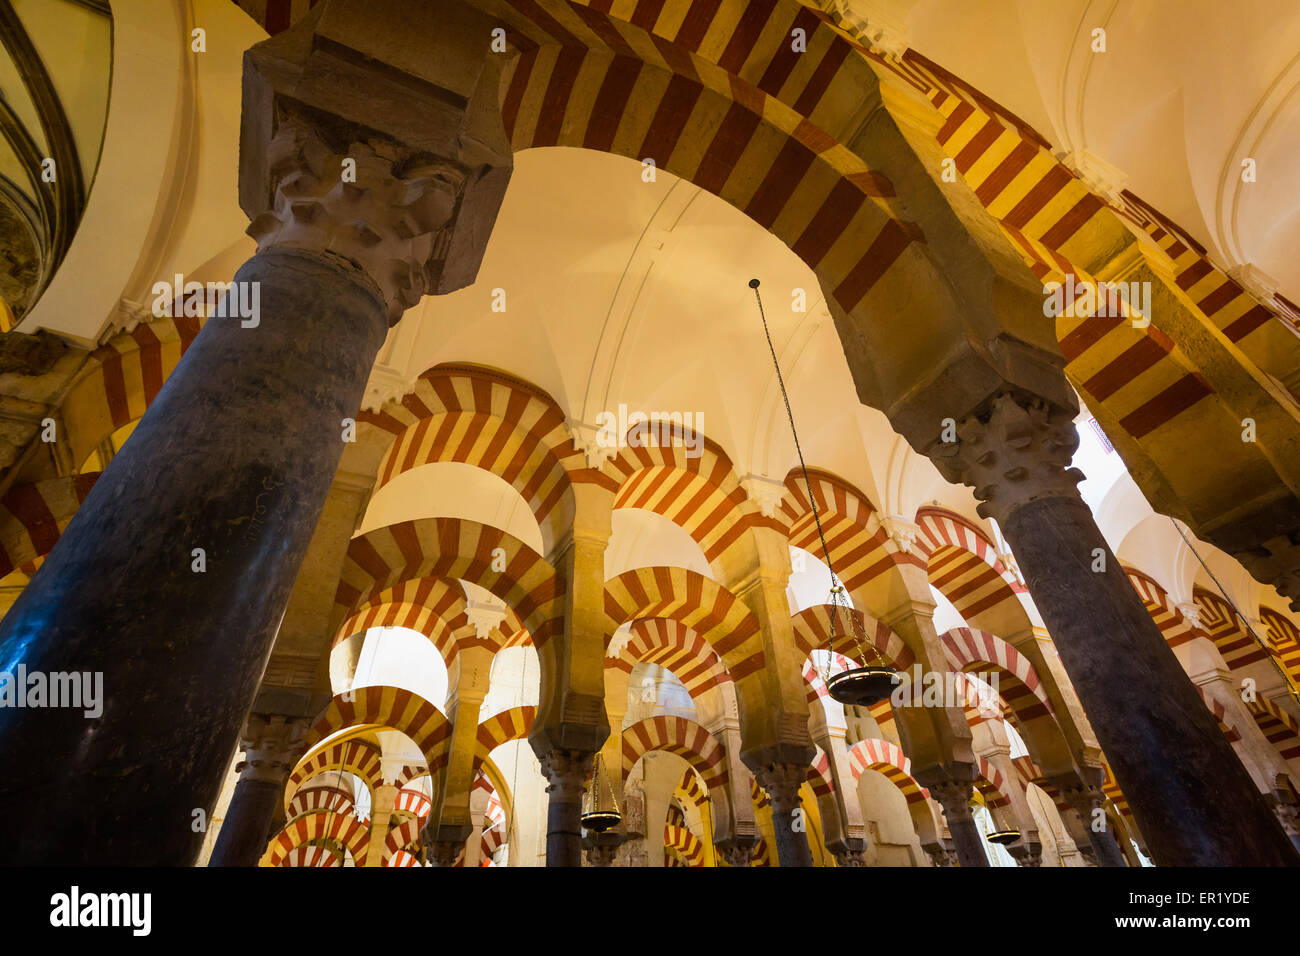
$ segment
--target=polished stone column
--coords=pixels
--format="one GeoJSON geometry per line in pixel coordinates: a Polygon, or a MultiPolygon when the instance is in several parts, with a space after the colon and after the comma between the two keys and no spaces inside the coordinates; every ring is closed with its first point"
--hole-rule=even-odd
{"type": "Polygon", "coordinates": [[[253,867],[265,851],[288,774],[298,758],[307,725],[307,720],[256,714],[249,714],[241,743],[245,755],[238,767],[240,774],[228,809],[219,831],[208,866],[253,867]]]}
{"type": "Polygon", "coordinates": [[[1104,795],[1098,788],[1082,786],[1062,788],[1062,795],[1070,806],[1079,816],[1082,826],[1087,834],[1098,866],[1107,867],[1122,867],[1126,865],[1122,852],[1110,829],[1108,821],[1104,829],[1098,831],[1094,825],[1095,811],[1102,808],[1105,799],[1104,795]]]}
{"type": "Polygon", "coordinates": [[[542,772],[549,782],[546,792],[549,796],[546,852],[547,866],[581,866],[582,854],[582,829],[580,821],[586,779],[591,774],[595,753],[556,748],[540,759],[542,772]]]}
{"type": "Polygon", "coordinates": [[[942,806],[946,823],[950,832],[959,864],[963,867],[988,867],[989,863],[979,831],[970,809],[971,783],[958,781],[946,781],[928,786],[930,793],[942,806]]]}
{"type": "Polygon", "coordinates": [[[1068,466],[1078,443],[1071,412],[1008,392],[997,396],[983,415],[966,418],[956,427],[957,441],[932,445],[930,455],[947,478],[973,485],[981,515],[997,520],[1014,553],[1083,707],[1159,865],[1296,865],[1300,860],[1132,587],[1074,486],[1084,476],[1068,466]]]}
{"type": "Polygon", "coordinates": [[[360,0],[328,0],[293,28],[250,49],[244,59],[239,198],[260,251],[236,275],[220,317],[210,317],[121,451],[109,464],[38,573],[0,625],[0,671],[82,674],[102,685],[102,714],[85,716],[86,708],[0,708],[0,852],[10,864],[185,865],[197,858],[204,832],[191,824],[213,807],[269,655],[271,644],[363,396],[366,380],[389,326],[422,297],[463,287],[473,280],[509,175],[510,153],[499,114],[499,63],[487,46],[494,19],[454,0],[393,0],[378,7],[360,0]]]}
{"type": "Polygon", "coordinates": [[[799,789],[807,776],[808,768],[799,764],[785,763],[770,763],[759,768],[753,776],[770,798],[772,809],[772,821],[779,863],[781,867],[812,867],[813,863],[808,837],[806,820],[800,830],[795,829],[795,811],[800,808],[799,789]]]}

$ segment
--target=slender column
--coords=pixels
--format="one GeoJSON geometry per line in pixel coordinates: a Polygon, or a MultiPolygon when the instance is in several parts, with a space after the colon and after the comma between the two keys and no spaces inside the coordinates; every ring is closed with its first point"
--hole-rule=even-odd
{"type": "Polygon", "coordinates": [[[398,787],[385,783],[375,789],[372,799],[370,833],[364,867],[382,867],[386,843],[398,792],[398,787]]]}
{"type": "Polygon", "coordinates": [[[1095,812],[1102,808],[1105,798],[1099,788],[1084,786],[1063,788],[1062,795],[1070,806],[1079,816],[1084,830],[1087,834],[1098,866],[1107,867],[1124,867],[1126,863],[1108,824],[1099,831],[1094,824],[1095,812]]]}
{"type": "Polygon", "coordinates": [[[951,780],[929,785],[930,795],[938,800],[943,809],[945,820],[949,829],[960,866],[965,867],[988,867],[989,864],[979,832],[970,808],[971,783],[951,780]]]}
{"type": "Polygon", "coordinates": [[[790,763],[772,763],[759,768],[755,773],[756,781],[766,792],[771,802],[773,827],[779,862],[782,867],[813,867],[811,849],[807,840],[806,823],[796,829],[795,811],[800,808],[799,790],[807,775],[807,767],[790,763]]]}
{"type": "Polygon", "coordinates": [[[218,316],[208,320],[123,449],[110,463],[34,579],[0,624],[0,671],[84,675],[103,695],[93,708],[0,708],[0,846],[9,865],[189,865],[198,857],[204,835],[191,826],[196,809],[211,812],[268,657],[271,643],[342,453],[347,420],[357,415],[370,369],[389,326],[424,294],[451,291],[472,281],[509,175],[509,149],[499,123],[497,67],[485,41],[495,21],[460,4],[395,2],[376,10],[355,0],[330,0],[331,19],[316,14],[246,53],[239,197],[260,252],[240,269],[218,316]],[[429,44],[427,76],[402,78],[424,68],[404,55],[401,66],[384,65],[388,51],[407,52],[413,40],[429,44]],[[317,26],[335,31],[327,43],[303,42],[317,26]],[[355,160],[356,182],[343,182],[344,158],[355,160]]]}
{"type": "Polygon", "coordinates": [[[240,773],[229,807],[216,840],[208,866],[253,867],[265,850],[287,777],[298,756],[307,724],[306,720],[256,714],[250,714],[246,724],[241,745],[246,755],[237,768],[240,773]]]}
{"type": "Polygon", "coordinates": [[[582,850],[582,830],[580,821],[585,782],[593,767],[595,753],[555,748],[540,759],[541,769],[549,784],[546,791],[549,796],[546,850],[547,866],[581,866],[582,850]]]}
{"type": "Polygon", "coordinates": [[[1011,546],[1081,702],[1158,863],[1162,865],[1298,865],[1300,860],[1138,597],[1075,488],[1083,474],[1068,467],[1079,440],[1068,411],[1004,391],[982,417],[968,416],[957,428],[957,441],[932,445],[930,454],[946,477],[974,486],[981,516],[996,518],[1011,546]]]}

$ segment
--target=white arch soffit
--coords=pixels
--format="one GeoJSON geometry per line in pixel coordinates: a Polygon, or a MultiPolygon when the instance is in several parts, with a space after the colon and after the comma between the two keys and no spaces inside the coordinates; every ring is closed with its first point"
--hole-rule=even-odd
{"type": "Polygon", "coordinates": [[[68,252],[47,289],[21,325],[24,333],[46,328],[90,349],[121,325],[151,318],[152,285],[181,273],[186,277],[240,240],[248,221],[238,205],[238,145],[243,51],[267,35],[230,0],[113,0],[113,49],[111,91],[100,162],[81,221],[68,252]],[[205,52],[191,53],[191,31],[198,26],[206,31],[205,52]]]}

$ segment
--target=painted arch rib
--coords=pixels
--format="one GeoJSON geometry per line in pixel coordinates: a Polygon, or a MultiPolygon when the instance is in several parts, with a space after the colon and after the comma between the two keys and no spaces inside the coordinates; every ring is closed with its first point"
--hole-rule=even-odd
{"type": "Polygon", "coordinates": [[[728,776],[726,757],[722,745],[705,729],[692,721],[679,717],[659,715],[641,720],[624,730],[622,736],[622,775],[624,782],[643,755],[651,751],[660,750],[680,756],[699,774],[712,799],[726,806],[725,792],[728,776]]]}
{"type": "Polygon", "coordinates": [[[910,775],[910,760],[897,745],[879,738],[869,738],[856,742],[849,750],[850,767],[856,783],[864,770],[874,770],[884,775],[902,792],[908,803],[915,803],[926,799],[929,793],[910,775]]]}
{"type": "Polygon", "coordinates": [[[436,706],[413,692],[402,688],[380,685],[358,688],[336,696],[312,725],[304,741],[309,755],[320,742],[341,732],[371,732],[377,730],[395,730],[409,737],[424,755],[431,772],[440,769],[446,762],[452,727],[436,706]]]}
{"type": "Polygon", "coordinates": [[[372,793],[383,784],[381,753],[377,746],[366,741],[353,739],[332,745],[314,754],[308,753],[299,762],[290,775],[285,794],[285,805],[287,811],[295,793],[309,782],[324,774],[329,774],[324,779],[336,784],[340,781],[342,772],[353,774],[362,780],[372,793]]]}
{"type": "Polygon", "coordinates": [[[813,605],[792,616],[795,643],[802,655],[808,656],[813,650],[828,650],[831,642],[830,631],[832,613],[836,615],[834,651],[838,654],[857,655],[856,645],[853,637],[860,627],[867,643],[878,652],[890,666],[903,671],[910,668],[915,660],[915,656],[898,635],[886,625],[865,612],[852,609],[848,613],[831,605],[813,605]]]}
{"type": "Polygon", "coordinates": [[[632,622],[628,640],[617,657],[606,657],[606,665],[630,674],[636,663],[644,662],[658,665],[671,672],[694,699],[720,684],[730,682],[731,678],[721,660],[707,641],[690,627],[676,620],[661,618],[639,618],[632,622]]]}
{"type": "Polygon", "coordinates": [[[930,584],[948,599],[968,623],[994,633],[1017,633],[1029,627],[1031,622],[1022,600],[1028,591],[1002,562],[995,547],[984,532],[962,516],[945,509],[926,507],[917,512],[917,524],[920,529],[917,544],[923,555],[930,584]]]}

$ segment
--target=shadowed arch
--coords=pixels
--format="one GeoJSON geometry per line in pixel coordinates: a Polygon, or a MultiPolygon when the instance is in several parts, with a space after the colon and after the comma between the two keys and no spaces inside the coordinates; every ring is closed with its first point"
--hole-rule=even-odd
{"type": "Polygon", "coordinates": [[[916,522],[920,530],[917,539],[931,585],[945,597],[970,625],[993,633],[1018,634],[1031,627],[1031,621],[1022,599],[1028,592],[1003,563],[992,542],[982,530],[963,517],[946,509],[927,507],[917,511],[916,522]]]}

